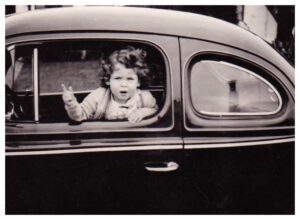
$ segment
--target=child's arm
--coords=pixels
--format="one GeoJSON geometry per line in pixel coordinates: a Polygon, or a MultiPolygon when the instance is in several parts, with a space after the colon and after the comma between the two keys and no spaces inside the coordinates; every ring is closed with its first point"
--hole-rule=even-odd
{"type": "Polygon", "coordinates": [[[139,108],[133,111],[128,117],[128,121],[131,123],[137,123],[141,121],[142,121],[142,119],[148,116],[155,114],[157,110],[157,108],[153,108],[145,107],[143,108],[139,108]]]}
{"type": "Polygon", "coordinates": [[[70,118],[75,121],[80,121],[87,120],[93,118],[97,108],[97,102],[100,100],[99,96],[101,97],[104,89],[100,90],[100,89],[95,90],[88,95],[83,101],[83,102],[79,104],[75,96],[74,96],[72,87],[68,87],[70,88],[68,90],[62,83],[63,96],[63,100],[65,104],[65,108],[70,118]]]}
{"type": "Polygon", "coordinates": [[[77,101],[76,97],[74,95],[72,87],[69,87],[69,89],[66,88],[64,84],[61,84],[63,93],[62,97],[65,104],[65,108],[70,118],[75,121],[80,121],[84,120],[84,117],[81,106],[80,105],[77,101]]]}
{"type": "Polygon", "coordinates": [[[147,91],[142,91],[140,95],[141,102],[141,106],[132,112],[128,117],[128,121],[132,123],[136,123],[140,122],[143,118],[150,116],[156,113],[158,109],[157,105],[156,104],[156,99],[152,96],[151,92],[147,91]]]}

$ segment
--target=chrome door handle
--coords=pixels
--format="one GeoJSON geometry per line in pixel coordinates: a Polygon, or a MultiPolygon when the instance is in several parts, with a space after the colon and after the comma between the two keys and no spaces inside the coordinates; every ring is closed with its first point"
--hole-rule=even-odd
{"type": "Polygon", "coordinates": [[[155,162],[151,163],[146,163],[145,165],[145,169],[152,172],[168,172],[177,170],[179,167],[179,166],[176,162],[170,161],[172,162],[163,162],[159,163],[155,162]]]}

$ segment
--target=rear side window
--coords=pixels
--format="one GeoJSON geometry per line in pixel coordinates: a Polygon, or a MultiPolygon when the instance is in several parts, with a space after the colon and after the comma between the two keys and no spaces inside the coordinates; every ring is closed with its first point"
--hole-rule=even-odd
{"type": "Polygon", "coordinates": [[[190,71],[190,90],[192,106],[199,114],[206,116],[221,116],[236,117],[234,116],[269,115],[276,114],[282,108],[282,99],[278,91],[266,80],[257,74],[249,70],[231,63],[222,61],[204,60],[200,60],[192,64],[190,71]]]}

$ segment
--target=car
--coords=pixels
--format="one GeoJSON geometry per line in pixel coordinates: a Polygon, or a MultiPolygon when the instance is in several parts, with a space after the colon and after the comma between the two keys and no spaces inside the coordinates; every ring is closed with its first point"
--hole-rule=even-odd
{"type": "Polygon", "coordinates": [[[261,38],[235,25],[207,16],[157,9],[128,7],[90,6],[37,10],[6,17],[6,83],[6,135],[5,200],[6,214],[293,214],[295,210],[295,86],[294,68],[283,57],[261,38]],[[99,58],[118,48],[128,45],[145,50],[152,78],[147,88],[156,99],[158,112],[134,124],[124,120],[87,120],[80,122],[71,120],[68,116],[63,103],[61,84],[73,87],[76,98],[80,101],[99,86],[99,58]]]}

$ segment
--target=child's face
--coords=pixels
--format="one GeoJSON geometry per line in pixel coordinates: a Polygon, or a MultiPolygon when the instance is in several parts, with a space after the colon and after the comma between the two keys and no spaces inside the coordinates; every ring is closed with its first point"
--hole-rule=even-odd
{"type": "Polygon", "coordinates": [[[109,81],[110,89],[112,93],[115,100],[116,101],[120,103],[124,103],[134,95],[137,89],[137,88],[140,84],[137,75],[134,71],[133,69],[129,69],[124,66],[124,65],[120,64],[116,64],[113,73],[112,73],[109,81]]]}

